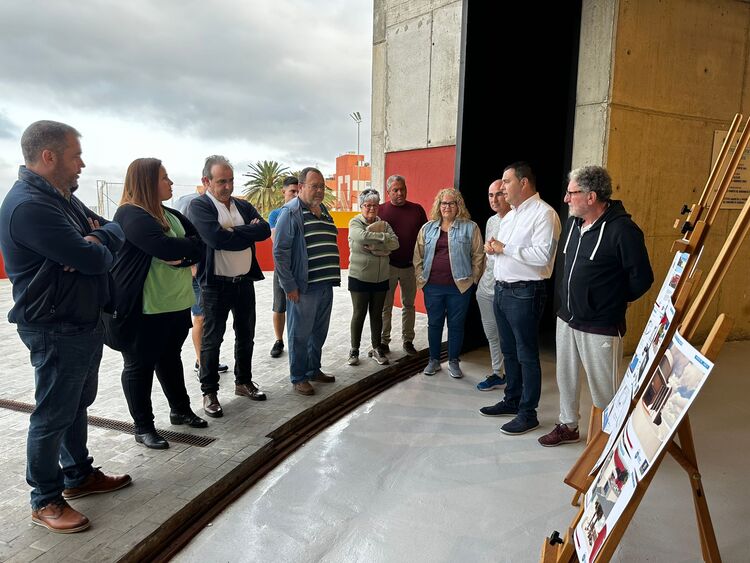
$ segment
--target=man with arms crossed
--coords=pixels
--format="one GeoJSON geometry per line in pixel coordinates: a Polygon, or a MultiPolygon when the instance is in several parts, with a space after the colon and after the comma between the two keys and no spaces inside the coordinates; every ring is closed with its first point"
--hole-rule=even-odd
{"type": "Polygon", "coordinates": [[[542,200],[537,193],[535,176],[527,162],[516,162],[506,167],[502,175],[503,190],[507,201],[512,207],[500,226],[497,237],[486,241],[485,248],[487,254],[495,255],[494,273],[496,281],[494,302],[506,372],[507,383],[504,399],[495,405],[481,408],[480,413],[486,416],[510,416],[514,418],[499,429],[505,434],[516,435],[530,431],[539,426],[536,410],[541,393],[541,372],[538,341],[538,330],[546,299],[546,281],[552,274],[556,247],[560,232],[560,222],[555,210],[542,200]]]}
{"type": "MultiPolygon", "coordinates": [[[[192,320],[192,340],[196,355],[196,360],[193,368],[198,375],[200,372],[200,353],[203,330],[203,326],[204,314],[201,299],[201,293],[200,286],[197,276],[197,264],[190,267],[193,275],[192,285],[195,298],[195,302],[191,308],[192,320]]],[[[205,193],[206,187],[202,184],[192,193],[182,196],[176,200],[175,207],[179,212],[188,218],[188,209],[191,202],[205,193]]],[[[220,363],[218,369],[218,373],[224,373],[228,371],[228,365],[220,363]]]]}
{"type": "MultiPolygon", "coordinates": [[[[279,284],[278,276],[274,270],[273,281],[273,295],[272,310],[273,326],[276,340],[269,354],[275,358],[280,357],[284,348],[283,333],[285,325],[286,315],[286,295],[279,284]]],[[[291,176],[284,179],[282,190],[285,205],[297,196],[299,186],[298,178],[291,176]]],[[[271,211],[269,215],[269,224],[271,228],[272,237],[274,236],[276,224],[282,208],[280,207],[271,211]]]]}
{"type": "Polygon", "coordinates": [[[100,315],[109,298],[108,271],[125,239],[120,226],[107,221],[92,212],[73,195],[82,167],[80,135],[72,126],[52,121],[39,121],[30,125],[22,135],[21,143],[25,164],[19,168],[19,178],[6,197],[0,210],[0,246],[8,275],[13,285],[14,306],[7,317],[16,324],[19,335],[29,351],[35,370],[35,410],[31,413],[27,442],[27,481],[31,487],[32,522],[58,533],[78,532],[90,526],[88,518],[68,505],[66,500],[119,489],[132,482],[129,475],[109,476],[93,466],[87,447],[87,408],[95,401],[104,335],[100,315]]]}
{"type": "Polygon", "coordinates": [[[389,288],[383,308],[383,325],[381,341],[381,349],[388,353],[391,335],[393,306],[396,287],[400,286],[402,309],[402,338],[404,351],[411,356],[417,353],[414,344],[415,309],[414,305],[417,289],[416,276],[413,264],[413,255],[417,237],[421,228],[427,221],[425,210],[418,204],[407,201],[407,189],[405,177],[398,175],[391,175],[386,182],[386,188],[390,201],[380,206],[378,213],[380,219],[389,223],[399,240],[399,248],[390,254],[390,277],[389,288]]]}
{"type": "MultiPolygon", "coordinates": [[[[493,271],[495,256],[494,252],[486,256],[485,271],[477,286],[476,297],[480,312],[483,327],[489,346],[493,373],[476,386],[481,391],[488,391],[503,387],[506,383],[506,379],[503,373],[503,357],[500,344],[500,338],[494,311],[494,296],[495,280],[493,271]]],[[[502,186],[502,180],[496,180],[488,187],[488,194],[489,204],[495,214],[487,220],[485,234],[485,241],[496,239],[499,227],[503,219],[511,209],[505,198],[502,186]]]]}
{"type": "Polygon", "coordinates": [[[579,417],[580,383],[579,371],[582,366],[585,370],[594,405],[603,410],[612,399],[618,386],[620,360],[622,355],[622,338],[625,333],[625,315],[628,304],[642,296],[651,286],[654,279],[642,232],[625,210],[621,201],[611,200],[612,190],[611,179],[606,169],[599,166],[586,166],[570,172],[565,198],[570,214],[563,239],[564,273],[560,286],[561,305],[558,314],[556,332],[557,364],[557,381],[560,394],[560,421],[552,431],[538,440],[542,446],[550,447],[579,441],[578,421],[579,417]]]}
{"type": "Polygon", "coordinates": [[[194,200],[189,207],[189,217],[206,245],[206,256],[198,265],[198,278],[201,286],[204,314],[204,329],[201,347],[200,377],[204,411],[210,417],[222,417],[223,411],[218,399],[219,383],[219,353],[230,311],[232,312],[235,337],[235,395],[243,396],[255,401],[264,401],[267,397],[252,380],[252,361],[256,319],[254,282],[264,278],[255,254],[255,243],[270,238],[270,226],[247,200],[232,197],[234,176],[232,165],[224,156],[214,155],[207,158],[204,165],[202,181],[207,190],[204,195],[194,200]]]}

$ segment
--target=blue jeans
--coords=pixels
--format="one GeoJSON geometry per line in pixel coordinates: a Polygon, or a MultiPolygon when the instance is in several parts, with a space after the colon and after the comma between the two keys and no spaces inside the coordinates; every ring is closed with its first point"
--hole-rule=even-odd
{"type": "Polygon", "coordinates": [[[507,382],[504,399],[507,404],[518,408],[518,415],[530,421],[537,420],[536,410],[538,406],[541,390],[541,372],[538,341],[539,324],[546,300],[546,289],[544,281],[531,281],[527,282],[516,282],[513,287],[506,287],[496,284],[495,289],[494,309],[503,353],[507,382]]]}
{"type": "Polygon", "coordinates": [[[448,356],[450,360],[458,359],[463,344],[465,320],[473,291],[473,287],[462,294],[455,285],[438,285],[429,283],[424,286],[423,290],[428,318],[428,340],[431,359],[439,359],[443,328],[447,316],[448,338],[448,356]]]}
{"type": "Polygon", "coordinates": [[[79,487],[92,472],[92,460],[87,449],[87,409],[94,401],[97,393],[98,373],[103,347],[103,328],[101,322],[84,325],[76,325],[64,322],[46,326],[19,324],[17,328],[20,337],[30,352],[30,360],[35,369],[35,409],[31,415],[27,441],[27,483],[32,487],[31,502],[32,509],[38,509],[62,497],[63,488],[79,487]]]}
{"type": "Polygon", "coordinates": [[[331,284],[325,283],[310,285],[305,293],[300,292],[297,304],[287,299],[287,336],[291,383],[298,383],[308,380],[320,370],[321,364],[322,349],[327,336],[333,301],[333,288],[331,284]]]}

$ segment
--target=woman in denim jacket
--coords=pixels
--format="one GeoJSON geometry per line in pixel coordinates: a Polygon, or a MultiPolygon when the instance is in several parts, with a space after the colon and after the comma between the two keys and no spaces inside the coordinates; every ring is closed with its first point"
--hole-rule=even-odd
{"type": "Polygon", "coordinates": [[[448,187],[437,194],[430,215],[431,221],[425,224],[420,231],[414,251],[414,261],[418,288],[422,288],[428,316],[428,336],[430,360],[423,374],[431,376],[441,369],[439,358],[443,327],[447,316],[449,372],[450,376],[456,378],[464,377],[459,365],[459,353],[463,344],[464,324],[471,298],[472,290],[482,276],[485,258],[481,233],[476,223],[472,221],[459,191],[448,187]]]}

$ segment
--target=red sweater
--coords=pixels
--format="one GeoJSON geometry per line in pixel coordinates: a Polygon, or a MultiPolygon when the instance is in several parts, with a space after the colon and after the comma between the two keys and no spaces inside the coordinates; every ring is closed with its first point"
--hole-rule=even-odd
{"type": "Polygon", "coordinates": [[[380,206],[378,212],[379,218],[389,223],[399,240],[399,248],[390,254],[390,264],[398,268],[405,268],[413,265],[413,254],[418,234],[421,228],[427,221],[426,213],[421,205],[407,201],[401,206],[395,206],[388,202],[380,206]]]}

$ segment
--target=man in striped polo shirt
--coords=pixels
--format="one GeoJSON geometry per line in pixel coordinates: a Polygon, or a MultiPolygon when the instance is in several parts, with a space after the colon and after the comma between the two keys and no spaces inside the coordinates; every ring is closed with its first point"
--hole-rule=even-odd
{"type": "Polygon", "coordinates": [[[314,395],[314,389],[310,382],[329,383],[335,381],[335,377],[324,374],[321,370],[322,349],[327,336],[333,300],[333,285],[340,286],[340,268],[337,241],[337,229],[330,214],[322,202],[325,194],[325,182],[322,173],[315,168],[307,167],[300,172],[298,197],[284,205],[277,221],[274,242],[275,273],[287,297],[287,334],[291,382],[295,391],[303,395],[314,395]]]}

